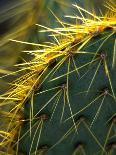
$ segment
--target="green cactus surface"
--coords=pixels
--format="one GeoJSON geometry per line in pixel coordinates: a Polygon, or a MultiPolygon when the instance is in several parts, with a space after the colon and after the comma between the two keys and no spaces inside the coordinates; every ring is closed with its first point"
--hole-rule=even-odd
{"type": "Polygon", "coordinates": [[[116,13],[115,5],[112,1],[106,4],[107,10],[106,15],[99,16],[84,9],[75,4],[73,5],[82,16],[67,16],[71,20],[76,19],[76,24],[70,24],[62,21],[55,16],[61,27],[59,28],[51,28],[35,24],[42,27],[47,34],[51,32],[50,36],[54,41],[41,44],[37,43],[30,43],[40,48],[32,50],[24,51],[32,57],[31,61],[22,60],[25,61],[20,64],[14,65],[20,70],[4,75],[6,76],[14,76],[18,72],[18,77],[13,82],[9,83],[10,89],[0,96],[0,109],[1,107],[0,116],[1,125],[0,130],[0,153],[4,155],[60,155],[115,155],[116,151],[116,70],[116,13]],[[89,16],[84,17],[85,13],[89,16]]]}
{"type": "MultiPolygon", "coordinates": [[[[93,33],[91,39],[89,39],[85,45],[81,41],[77,46],[77,42],[75,41],[70,44],[71,48],[69,47],[62,49],[62,52],[68,51],[66,56],[62,56],[53,60],[48,64],[48,68],[43,75],[41,81],[45,81],[37,88],[35,88],[36,93],[33,97],[33,103],[30,102],[32,101],[29,97],[27,101],[26,100],[24,111],[24,115],[25,119],[30,120],[30,112],[34,111],[33,112],[34,119],[31,123],[31,132],[30,129],[30,121],[25,122],[22,128],[21,135],[21,140],[19,144],[20,150],[26,154],[30,154],[37,151],[41,147],[45,146],[48,148],[45,155],[82,155],[105,154],[109,151],[107,146],[111,143],[115,142],[115,113],[116,107],[115,103],[116,99],[116,84],[115,80],[116,76],[116,71],[114,61],[114,44],[116,36],[114,29],[110,27],[106,27],[102,33],[97,31],[93,33]],[[80,46],[82,48],[79,50],[80,46]]],[[[109,148],[113,150],[113,145],[109,148]]]]}

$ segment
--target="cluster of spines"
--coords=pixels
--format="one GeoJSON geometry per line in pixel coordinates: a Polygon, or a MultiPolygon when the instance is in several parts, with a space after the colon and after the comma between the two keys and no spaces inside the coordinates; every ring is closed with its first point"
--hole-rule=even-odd
{"type": "MultiPolygon", "coordinates": [[[[115,31],[115,27],[116,21],[114,20],[115,18],[113,13],[113,16],[109,18],[105,17],[104,19],[97,17],[98,21],[90,20],[86,20],[84,24],[82,25],[74,26],[74,25],[68,28],[64,27],[66,28],[52,30],[57,34],[53,36],[57,42],[57,45],[44,45],[50,47],[43,50],[38,50],[34,52],[29,51],[34,57],[34,59],[30,62],[26,62],[23,64],[17,65],[19,66],[23,66],[21,70],[18,71],[19,73],[24,71],[24,75],[23,75],[16,80],[11,84],[11,89],[3,95],[0,96],[3,101],[0,106],[10,105],[9,110],[9,111],[5,113],[3,112],[5,115],[5,119],[10,122],[10,124],[8,124],[8,131],[0,131],[1,136],[2,134],[3,140],[0,145],[4,147],[4,146],[9,144],[10,148],[15,139],[16,139],[18,130],[19,132],[20,127],[25,120],[23,118],[23,108],[25,101],[26,103],[27,98],[32,98],[36,89],[38,89],[41,85],[42,84],[41,79],[42,76],[50,65],[53,64],[54,60],[60,56],[64,56],[66,58],[64,59],[71,57],[73,53],[75,46],[76,46],[81,43],[81,47],[78,48],[78,51],[93,37],[97,36],[107,28],[113,29],[114,33],[115,31]],[[41,51],[45,51],[45,52],[41,54],[41,51]],[[61,38],[59,40],[55,37],[61,38]],[[21,116],[19,113],[20,110],[21,116]],[[40,52],[39,54],[36,52],[40,52]],[[17,116],[20,115],[19,117],[17,116]],[[10,137],[10,142],[9,140],[10,137]]],[[[79,142],[79,146],[78,144],[76,150],[74,153],[81,150],[83,152],[84,148],[83,144],[79,142]]],[[[115,149],[115,145],[116,144],[112,143],[108,145],[108,149],[111,151],[114,147],[115,149]]],[[[101,54],[101,59],[105,58],[105,54],[101,54]]],[[[105,90],[104,95],[107,95],[107,90],[105,90]]],[[[115,119],[115,117],[112,122],[114,125],[115,119]]],[[[41,117],[43,121],[45,117],[41,117]]],[[[46,150],[46,146],[42,148],[46,150]]],[[[64,86],[63,89],[65,89],[64,86]]],[[[44,116],[46,115],[41,115],[44,116]]]]}

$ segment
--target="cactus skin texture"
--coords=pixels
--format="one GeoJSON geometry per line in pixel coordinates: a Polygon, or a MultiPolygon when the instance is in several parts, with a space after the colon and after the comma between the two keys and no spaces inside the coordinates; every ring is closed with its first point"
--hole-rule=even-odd
{"type": "MultiPolygon", "coordinates": [[[[12,83],[12,88],[5,94],[1,96],[1,99],[7,98],[2,104],[10,105],[10,114],[4,113],[4,115],[9,116],[7,119],[11,124],[5,124],[8,130],[0,131],[0,135],[6,135],[1,143],[3,148],[7,146],[7,150],[8,154],[12,155],[21,153],[25,155],[101,155],[114,155],[116,147],[116,139],[115,137],[116,133],[115,129],[116,121],[116,84],[115,80],[116,76],[116,27],[116,18],[114,14],[115,10],[104,17],[98,17],[95,15],[91,14],[94,18],[93,20],[89,19],[86,20],[82,18],[83,22],[83,25],[69,26],[68,24],[62,28],[53,29],[54,34],[53,37],[57,43],[45,48],[43,53],[38,54],[37,51],[28,51],[30,53],[34,56],[33,60],[28,63],[20,64],[25,72],[22,72],[22,69],[18,72],[25,73],[19,78],[12,83]]],[[[38,51],[39,52],[43,51],[43,49],[38,51]]],[[[84,9],[78,8],[82,11],[84,9]]]]}
{"type": "MultiPolygon", "coordinates": [[[[48,150],[45,155],[78,155],[85,154],[89,155],[98,154],[105,154],[109,152],[108,145],[111,145],[110,143],[115,143],[115,128],[115,113],[116,107],[115,103],[116,99],[115,95],[116,91],[116,84],[115,80],[116,76],[116,71],[113,62],[114,54],[113,56],[115,38],[116,36],[113,27],[107,27],[101,32],[97,32],[93,33],[91,39],[82,47],[80,51],[77,50],[83,43],[75,46],[76,42],[72,42],[73,46],[68,52],[67,50],[67,55],[51,61],[48,66],[47,70],[43,76],[50,74],[45,80],[36,92],[37,95],[34,96],[33,103],[33,114],[37,120],[32,121],[32,129],[31,138],[30,137],[30,131],[21,141],[19,147],[24,153],[29,154],[29,149],[30,147],[32,152],[36,151],[36,147],[38,148],[45,145],[48,145],[48,150]],[[65,57],[66,59],[54,73],[55,68],[65,57]],[[39,136],[41,137],[39,141],[39,136]],[[34,125],[37,127],[33,127],[34,125]],[[31,148],[32,142],[33,144],[31,148]],[[114,136],[113,138],[110,137],[114,136]]],[[[32,100],[28,100],[25,106],[25,119],[30,119],[30,111],[32,111],[32,106],[28,103],[32,100]]],[[[30,122],[26,122],[22,128],[22,135],[29,130],[30,126],[30,122]]],[[[112,145],[109,149],[114,149],[112,145]]],[[[63,52],[67,49],[63,49],[62,52],[63,52]]]]}

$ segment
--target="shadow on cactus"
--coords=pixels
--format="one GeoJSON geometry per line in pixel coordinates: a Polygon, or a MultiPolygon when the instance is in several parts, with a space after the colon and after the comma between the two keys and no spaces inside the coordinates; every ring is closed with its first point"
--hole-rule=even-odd
{"type": "Polygon", "coordinates": [[[110,3],[107,4],[108,9],[106,15],[101,17],[89,12],[78,6],[74,5],[79,11],[83,17],[71,16],[69,17],[81,21],[82,24],[74,24],[64,23],[58,19],[62,26],[61,28],[52,29],[48,28],[44,31],[51,31],[51,35],[54,39],[54,43],[47,43],[40,45],[42,48],[35,51],[24,51],[33,56],[33,59],[29,62],[25,62],[22,64],[18,64],[19,70],[16,72],[22,75],[11,84],[11,89],[1,96],[1,107],[8,106],[9,111],[1,111],[3,123],[3,130],[0,131],[0,135],[2,140],[0,144],[3,151],[9,154],[40,155],[99,155],[114,155],[116,147],[116,133],[115,129],[116,121],[116,84],[115,80],[116,76],[116,25],[115,5],[112,1],[112,7],[110,3]],[[88,19],[83,16],[83,12],[90,15],[88,19]]]}

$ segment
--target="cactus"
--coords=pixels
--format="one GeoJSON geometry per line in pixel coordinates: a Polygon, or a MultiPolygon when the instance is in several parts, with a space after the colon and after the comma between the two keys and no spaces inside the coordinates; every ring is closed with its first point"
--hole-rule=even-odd
{"type": "Polygon", "coordinates": [[[102,155],[111,155],[115,154],[116,143],[115,134],[116,114],[115,116],[116,88],[115,78],[116,76],[116,28],[116,18],[115,14],[116,10],[114,5],[109,4],[107,14],[104,16],[100,17],[83,9],[76,5],[74,5],[81,13],[82,17],[70,17],[77,20],[81,20],[81,24],[76,25],[63,23],[59,20],[63,27],[54,29],[47,28],[47,31],[52,31],[52,35],[56,43],[42,44],[43,48],[35,51],[26,51],[34,57],[30,62],[25,62],[22,64],[16,64],[20,68],[17,72],[21,76],[11,83],[11,89],[0,97],[2,101],[0,105],[2,109],[0,113],[2,130],[0,130],[0,135],[1,139],[0,144],[2,153],[12,155],[21,153],[25,155],[91,155],[95,154],[102,155]],[[83,12],[88,14],[93,18],[84,18],[83,12]]]}

